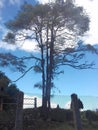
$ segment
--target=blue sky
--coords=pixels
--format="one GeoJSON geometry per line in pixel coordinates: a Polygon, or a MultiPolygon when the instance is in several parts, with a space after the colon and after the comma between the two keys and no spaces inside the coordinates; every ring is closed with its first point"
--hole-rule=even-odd
{"type": "MultiPolygon", "coordinates": [[[[55,88],[55,94],[67,95],[71,95],[72,93],[76,93],[79,95],[84,95],[88,96],[89,95],[94,96],[98,96],[98,69],[87,70],[79,70],[73,69],[69,67],[65,67],[61,68],[64,69],[65,73],[60,75],[59,76],[55,78],[55,84],[57,88],[56,90],[55,88]],[[59,92],[60,89],[60,94],[59,92]]],[[[20,5],[26,0],[1,0],[0,3],[0,38],[1,38],[6,34],[7,30],[4,25],[5,22],[9,20],[14,18],[16,16],[18,9],[19,11],[20,5]]],[[[16,83],[19,89],[27,93],[41,93],[41,90],[40,90],[33,88],[33,87],[36,82],[41,80],[41,78],[40,74],[38,74],[34,73],[36,72],[30,71],[27,75],[17,82],[16,83]]],[[[85,1],[85,3],[86,4],[77,2],[78,4],[83,5],[85,9],[87,6],[87,10],[91,17],[93,20],[91,18],[90,30],[87,35],[85,38],[84,36],[84,38],[87,43],[89,42],[93,45],[98,43],[97,34],[96,30],[94,30],[94,25],[93,27],[94,22],[96,23],[96,27],[98,27],[97,19],[94,19],[95,11],[94,9],[94,13],[94,14],[92,13],[90,14],[90,10],[92,12],[93,10],[91,10],[88,8],[87,4],[89,4],[90,8],[92,5],[92,8],[91,9],[95,8],[96,9],[94,5],[97,5],[92,1],[86,0],[85,1]],[[93,2],[93,5],[92,3],[93,2]],[[94,20],[96,21],[93,21],[94,20]],[[93,35],[94,34],[96,35],[93,35]]],[[[26,50],[26,45],[25,47],[19,50],[15,50],[15,47],[11,46],[9,46],[1,41],[0,42],[0,52],[12,52],[13,54],[24,55],[28,55],[30,51],[29,48],[26,50]],[[28,52],[23,51],[25,50],[28,52]]],[[[20,75],[21,77],[21,73],[16,72],[11,70],[7,68],[1,68],[1,69],[12,81],[16,80],[20,75]]],[[[96,67],[98,68],[98,56],[95,55],[91,56],[90,54],[89,58],[90,60],[94,60],[96,63],[96,67]]],[[[28,0],[28,2],[32,3],[35,0],[28,0]]],[[[98,2],[98,1],[94,0],[96,2],[98,2]]],[[[44,0],[43,2],[45,2],[44,0]]],[[[29,45],[29,42],[28,43],[29,45]]]]}

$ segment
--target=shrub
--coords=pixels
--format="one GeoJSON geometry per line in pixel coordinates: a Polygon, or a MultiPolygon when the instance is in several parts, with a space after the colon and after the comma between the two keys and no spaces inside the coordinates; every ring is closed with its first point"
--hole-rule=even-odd
{"type": "Polygon", "coordinates": [[[51,120],[60,122],[69,121],[73,119],[72,112],[73,111],[63,109],[59,109],[55,108],[57,109],[52,109],[51,114],[51,120]]]}

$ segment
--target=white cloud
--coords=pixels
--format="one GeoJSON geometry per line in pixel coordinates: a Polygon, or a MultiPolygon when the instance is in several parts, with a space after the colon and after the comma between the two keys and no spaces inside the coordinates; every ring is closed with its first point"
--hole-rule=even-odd
{"type": "Polygon", "coordinates": [[[49,2],[50,1],[52,0],[37,0],[41,3],[44,4],[49,2]]]}
{"type": "Polygon", "coordinates": [[[71,103],[71,101],[68,101],[65,105],[65,109],[70,109],[71,103]]]}
{"type": "MultiPolygon", "coordinates": [[[[98,27],[98,18],[97,14],[98,10],[97,4],[98,6],[98,0],[92,0],[94,1],[86,0],[76,0],[76,3],[81,6],[83,6],[86,11],[88,14],[90,18],[90,29],[86,36],[83,38],[86,43],[89,43],[93,45],[97,43],[98,43],[97,29],[98,27]]],[[[36,46],[36,42],[34,41],[32,42],[29,40],[27,41],[22,45],[20,49],[30,52],[33,51],[38,51],[36,46]]],[[[16,50],[14,49],[18,48],[12,45],[6,44],[8,43],[2,43],[4,42],[0,41],[0,47],[2,48],[16,50]]],[[[20,0],[9,0],[10,4],[19,4],[20,2],[20,0]]],[[[4,34],[8,31],[4,28],[2,27],[4,26],[0,26],[0,29],[3,33],[4,34]]],[[[44,4],[45,3],[49,2],[49,1],[51,2],[52,0],[39,0],[40,2],[44,4]]],[[[4,5],[4,1],[6,0],[1,0],[0,3],[0,7],[1,9],[4,5]]],[[[2,17],[0,17],[0,21],[2,21],[2,17]]]]}
{"type": "Polygon", "coordinates": [[[13,52],[16,48],[16,46],[9,44],[6,43],[2,41],[0,41],[0,48],[8,50],[13,50],[13,52]]]}
{"type": "Polygon", "coordinates": [[[36,43],[33,39],[33,41],[29,40],[26,40],[21,47],[22,50],[25,50],[29,52],[33,51],[37,51],[36,43]]]}
{"type": "Polygon", "coordinates": [[[30,52],[34,51],[32,52],[36,51],[37,53],[38,49],[37,46],[35,45],[37,45],[35,41],[36,40],[27,40],[24,42],[25,41],[21,42],[17,42],[14,46],[14,44],[9,44],[5,42],[2,41],[2,40],[6,35],[8,31],[8,30],[1,25],[0,26],[0,30],[2,33],[2,39],[0,41],[0,48],[2,48],[8,50],[13,50],[14,51],[16,49],[23,50],[29,52],[30,52]]]}
{"type": "Polygon", "coordinates": [[[13,51],[17,49],[22,50],[29,52],[33,52],[31,51],[35,52],[33,51],[37,52],[38,50],[36,46],[36,42],[33,41],[33,42],[29,40],[28,40],[25,42],[21,45],[22,44],[16,44],[16,45],[5,43],[7,42],[0,41],[0,48],[2,48],[8,50],[12,50],[13,51]]]}
{"type": "Polygon", "coordinates": [[[57,108],[57,104],[52,102],[51,103],[51,108],[57,108]]]}
{"type": "Polygon", "coordinates": [[[4,5],[4,0],[0,0],[0,10],[4,5]]]}
{"type": "Polygon", "coordinates": [[[87,35],[85,38],[86,43],[89,43],[93,45],[94,44],[98,43],[98,36],[97,35],[98,31],[97,33],[98,23],[98,5],[97,7],[98,3],[98,0],[92,0],[94,1],[86,0],[76,0],[76,3],[81,6],[83,6],[86,11],[88,14],[90,18],[90,29],[88,33],[88,37],[87,35]]]}

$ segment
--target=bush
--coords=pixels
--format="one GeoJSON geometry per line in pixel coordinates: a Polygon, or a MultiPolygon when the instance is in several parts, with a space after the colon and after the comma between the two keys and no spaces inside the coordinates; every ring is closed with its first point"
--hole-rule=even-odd
{"type": "Polygon", "coordinates": [[[8,96],[5,98],[4,99],[4,103],[5,103],[7,104],[4,104],[3,109],[4,107],[4,110],[16,109],[16,104],[13,104],[17,102],[17,95],[19,91],[19,90],[15,84],[12,84],[5,89],[7,90],[5,90],[8,96]]]}
{"type": "Polygon", "coordinates": [[[86,117],[91,125],[92,121],[98,121],[98,112],[90,111],[92,110],[87,110],[85,114],[86,114],[86,117]]]}
{"type": "Polygon", "coordinates": [[[61,122],[73,120],[73,118],[72,111],[63,109],[52,109],[51,112],[51,120],[61,122]]]}
{"type": "Polygon", "coordinates": [[[11,81],[4,73],[0,71],[0,96],[3,100],[3,110],[10,110],[11,108],[15,108],[16,107],[15,104],[13,105],[10,103],[16,103],[17,98],[16,100],[17,94],[19,91],[19,90],[16,85],[11,83],[11,81]]]}
{"type": "Polygon", "coordinates": [[[98,121],[98,112],[92,112],[92,120],[94,121],[98,121]]]}

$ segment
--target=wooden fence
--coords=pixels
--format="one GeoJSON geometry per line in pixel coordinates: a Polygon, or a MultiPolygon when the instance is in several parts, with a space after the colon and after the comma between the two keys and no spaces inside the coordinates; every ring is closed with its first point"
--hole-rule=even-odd
{"type": "MultiPolygon", "coordinates": [[[[23,130],[23,107],[24,105],[27,106],[26,108],[30,106],[31,104],[32,108],[37,108],[37,98],[36,97],[34,98],[28,97],[24,97],[24,93],[23,92],[19,92],[17,95],[17,98],[13,100],[15,100],[15,104],[13,101],[13,103],[9,102],[0,102],[1,103],[0,107],[1,105],[1,109],[0,110],[3,111],[5,105],[8,105],[10,107],[13,105],[12,109],[13,107],[17,110],[14,111],[16,111],[15,115],[15,119],[14,123],[13,120],[11,125],[14,127],[13,130],[23,130]]],[[[9,123],[5,122],[6,123],[2,122],[0,124],[1,126],[3,124],[4,125],[3,130],[8,130],[8,127],[9,123]]]]}

